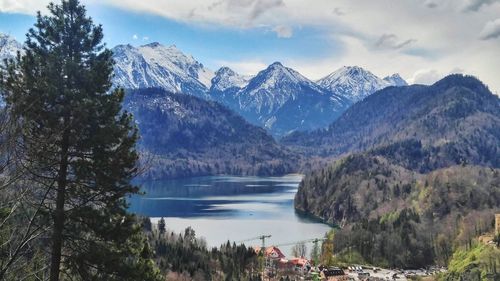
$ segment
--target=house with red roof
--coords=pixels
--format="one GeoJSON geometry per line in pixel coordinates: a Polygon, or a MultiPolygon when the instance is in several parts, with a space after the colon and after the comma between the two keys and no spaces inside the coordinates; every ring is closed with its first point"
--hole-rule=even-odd
{"type": "MultiPolygon", "coordinates": [[[[266,247],[263,253],[265,257],[267,257],[271,259],[276,260],[284,259],[285,257],[285,256],[282,251],[278,248],[274,246],[268,246],[270,247],[266,247]]],[[[255,252],[258,254],[260,253],[261,249],[261,247],[254,247],[255,252]]]]}
{"type": "Polygon", "coordinates": [[[295,270],[300,271],[307,272],[312,268],[311,264],[309,260],[302,257],[298,258],[292,258],[288,260],[289,265],[295,269],[295,270]]]}

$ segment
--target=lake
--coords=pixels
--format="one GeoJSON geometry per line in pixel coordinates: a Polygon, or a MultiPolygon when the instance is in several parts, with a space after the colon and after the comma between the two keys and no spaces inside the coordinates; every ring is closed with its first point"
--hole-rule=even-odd
{"type": "MultiPolygon", "coordinates": [[[[322,238],[332,227],[296,213],[293,207],[293,200],[302,176],[298,175],[288,175],[281,177],[245,177],[223,176],[201,177],[173,180],[151,181],[140,183],[145,195],[131,197],[130,202],[130,210],[135,213],[151,217],[153,221],[157,221],[160,217],[164,217],[168,229],[177,232],[181,232],[190,225],[195,231],[198,237],[204,237],[210,247],[219,246],[229,240],[237,242],[262,235],[271,235],[272,237],[266,240],[266,245],[278,245],[287,256],[291,254],[291,249],[296,242],[316,238],[322,238]]],[[[245,245],[262,245],[260,240],[245,241],[245,245]]],[[[308,243],[306,248],[311,249],[313,245],[308,243]]]]}

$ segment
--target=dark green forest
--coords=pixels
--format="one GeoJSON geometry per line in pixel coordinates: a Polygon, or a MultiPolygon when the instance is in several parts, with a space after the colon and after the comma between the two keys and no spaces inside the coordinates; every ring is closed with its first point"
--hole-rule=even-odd
{"type": "Polygon", "coordinates": [[[500,156],[499,146],[500,132],[498,125],[500,120],[500,100],[481,82],[475,77],[457,74],[446,77],[430,86],[415,85],[404,87],[389,87],[379,91],[352,106],[326,129],[309,132],[298,132],[282,139],[282,143],[308,154],[324,156],[339,156],[345,153],[360,152],[380,147],[389,146],[410,140],[418,141],[425,149],[434,154],[453,153],[447,160],[459,164],[460,158],[476,164],[498,167],[500,156]]]}
{"type": "Polygon", "coordinates": [[[169,232],[168,228],[162,220],[157,224],[152,224],[148,218],[143,218],[141,222],[154,254],[152,255],[162,272],[167,276],[168,280],[260,280],[263,263],[263,257],[257,255],[252,248],[248,248],[244,245],[238,245],[229,241],[218,248],[208,248],[205,241],[196,237],[195,230],[189,227],[182,233],[169,232]]]}
{"type": "Polygon", "coordinates": [[[283,141],[305,151],[314,151],[315,144],[322,148],[316,153],[330,155],[346,152],[355,152],[333,162],[326,167],[312,172],[301,182],[294,204],[298,210],[311,214],[328,222],[341,225],[342,229],[335,234],[334,247],[339,259],[345,262],[351,260],[389,267],[408,268],[421,268],[436,264],[445,266],[449,263],[455,251],[464,247],[469,249],[474,247],[477,236],[493,229],[493,214],[500,210],[500,101],[483,84],[473,77],[452,74],[432,86],[413,86],[400,88],[389,88],[378,92],[352,107],[326,130],[293,136],[283,141]],[[374,108],[382,110],[384,114],[379,114],[374,108]]]}
{"type": "Polygon", "coordinates": [[[235,175],[281,175],[297,171],[299,156],[276,142],[264,129],[250,124],[237,114],[216,102],[208,101],[190,95],[176,94],[169,93],[161,89],[152,88],[128,91],[124,103],[124,107],[133,114],[138,126],[141,137],[139,143],[145,172],[140,176],[154,179],[224,174],[235,175]]]}

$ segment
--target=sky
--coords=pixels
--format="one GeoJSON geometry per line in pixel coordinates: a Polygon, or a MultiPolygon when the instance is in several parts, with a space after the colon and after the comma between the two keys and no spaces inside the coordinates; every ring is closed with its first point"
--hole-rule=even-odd
{"type": "MultiPolygon", "coordinates": [[[[500,0],[231,0],[82,0],[95,22],[103,25],[106,43],[110,48],[118,44],[140,45],[155,42],[176,46],[213,70],[225,65],[242,74],[253,75],[275,61],[279,61],[313,80],[320,79],[342,66],[355,65],[362,67],[381,77],[397,72],[410,83],[430,84],[451,73],[462,73],[476,76],[488,85],[494,93],[500,94],[500,0]]],[[[44,14],[49,0],[0,0],[0,32],[10,34],[20,41],[24,41],[26,31],[34,24],[36,11],[41,10],[44,14]]]]}

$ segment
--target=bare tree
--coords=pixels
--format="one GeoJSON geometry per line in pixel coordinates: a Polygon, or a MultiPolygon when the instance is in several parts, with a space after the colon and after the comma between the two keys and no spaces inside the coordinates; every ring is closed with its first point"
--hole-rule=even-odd
{"type": "Polygon", "coordinates": [[[305,244],[306,243],[301,242],[297,244],[292,248],[292,254],[297,257],[305,257],[307,253],[307,248],[305,244]]]}
{"type": "Polygon", "coordinates": [[[39,221],[47,193],[35,195],[30,187],[39,183],[27,180],[24,176],[29,168],[29,163],[23,163],[23,157],[20,151],[18,120],[12,120],[7,107],[2,107],[0,114],[0,280],[12,280],[14,276],[18,279],[22,279],[24,275],[36,274],[36,272],[27,269],[34,264],[32,260],[36,251],[34,245],[46,230],[46,226],[39,221]]]}

